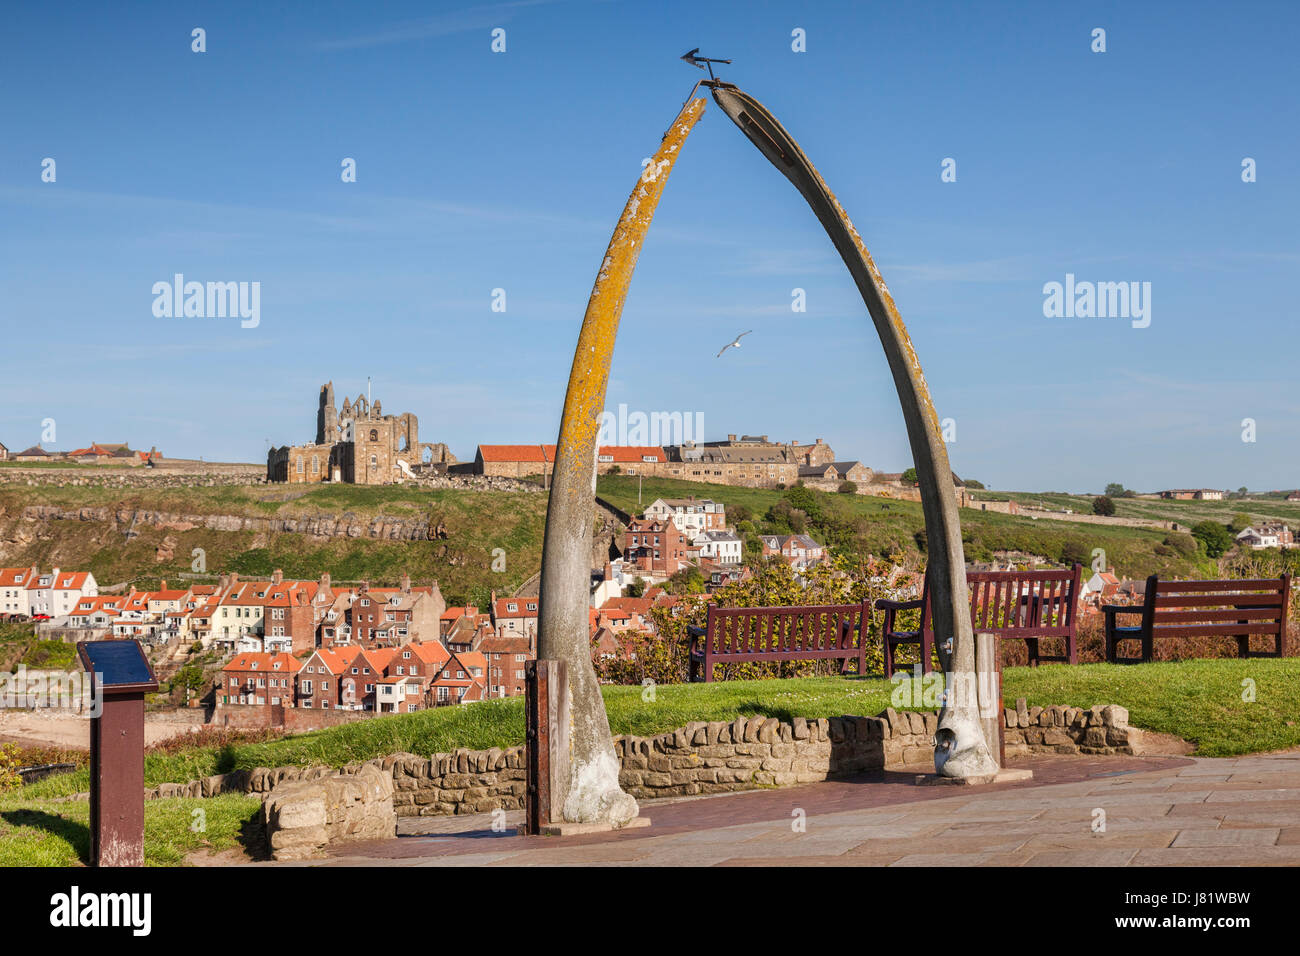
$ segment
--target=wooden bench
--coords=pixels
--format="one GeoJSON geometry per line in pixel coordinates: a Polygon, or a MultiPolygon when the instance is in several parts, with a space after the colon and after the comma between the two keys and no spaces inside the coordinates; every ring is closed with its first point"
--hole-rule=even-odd
{"type": "MultiPolygon", "coordinates": [[[[1043,662],[1077,663],[1076,622],[1081,565],[1076,564],[1069,570],[967,572],[971,619],[975,633],[995,633],[1001,640],[1025,640],[1031,667],[1043,662]],[[1063,638],[1067,647],[1064,656],[1042,656],[1038,650],[1041,638],[1063,638]]],[[[895,648],[901,645],[919,645],[923,673],[930,673],[934,638],[931,620],[928,574],[923,584],[921,598],[909,601],[877,600],[875,607],[884,612],[882,631],[885,676],[893,676],[895,648]],[[918,630],[897,630],[896,617],[900,611],[920,609],[918,630]]]]}
{"type": "Polygon", "coordinates": [[[1291,577],[1285,574],[1275,579],[1210,580],[1200,581],[1166,581],[1153,574],[1148,578],[1143,603],[1139,605],[1104,605],[1106,657],[1110,663],[1138,663],[1152,660],[1154,640],[1158,638],[1219,636],[1237,638],[1239,657],[1285,657],[1287,646],[1287,625],[1291,586],[1291,577]],[[1124,639],[1140,639],[1141,652],[1139,657],[1119,657],[1117,644],[1124,639]],[[1252,635],[1273,636],[1273,650],[1251,653],[1249,642],[1252,635]],[[1121,615],[1140,615],[1139,624],[1119,627],[1116,619],[1121,615]]]}
{"type": "Polygon", "coordinates": [[[869,621],[869,609],[864,601],[857,604],[791,607],[727,608],[709,606],[705,628],[690,628],[690,681],[712,682],[715,665],[730,663],[842,659],[841,672],[847,672],[849,660],[857,660],[857,674],[865,674],[865,642],[861,633],[869,621]]]}

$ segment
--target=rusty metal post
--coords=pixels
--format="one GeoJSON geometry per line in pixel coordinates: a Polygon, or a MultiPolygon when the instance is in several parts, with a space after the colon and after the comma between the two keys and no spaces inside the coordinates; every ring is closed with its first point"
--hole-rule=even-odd
{"type": "Polygon", "coordinates": [[[952,474],[939,423],[919,361],[899,311],[861,237],[833,193],[794,139],[762,104],[732,84],[706,81],[716,102],[768,160],[793,183],[811,207],[846,264],[869,311],[891,369],[904,418],[918,478],[927,533],[927,578],[930,585],[933,624],[940,661],[948,678],[936,747],[936,770],[943,776],[972,777],[997,772],[996,760],[980,727],[973,628],[969,618],[964,556],[952,474]]]}
{"type": "Polygon", "coordinates": [[[158,689],[158,684],[137,640],[111,640],[79,643],[77,651],[85,672],[91,678],[99,710],[90,720],[90,863],[98,867],[143,867],[144,811],[144,695],[158,689]]]}
{"type": "Polygon", "coordinates": [[[590,559],[595,491],[597,440],[617,328],[635,264],[665,184],[686,138],[704,111],[705,99],[695,98],[683,106],[631,193],[600,265],[580,331],[565,399],[550,490],[541,568],[538,657],[567,662],[572,711],[569,784],[563,805],[555,807],[556,817],[573,823],[602,823],[623,827],[638,814],[637,802],[618,786],[619,766],[591,657],[588,618],[590,559]]]}
{"type": "Polygon", "coordinates": [[[534,660],[525,663],[526,721],[526,820],[524,832],[533,835],[540,834],[544,826],[559,821],[554,808],[562,807],[568,784],[569,760],[569,699],[566,661],[534,660]]]}

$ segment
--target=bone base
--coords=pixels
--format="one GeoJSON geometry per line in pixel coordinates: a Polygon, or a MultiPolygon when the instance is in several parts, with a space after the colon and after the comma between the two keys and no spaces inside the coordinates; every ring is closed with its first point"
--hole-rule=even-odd
{"type": "MultiPolygon", "coordinates": [[[[609,832],[618,829],[634,829],[647,827],[651,825],[651,820],[647,817],[634,817],[623,826],[617,827],[610,823],[603,822],[593,823],[579,823],[563,822],[544,824],[540,827],[540,834],[546,836],[572,836],[588,834],[609,832]]],[[[519,832],[523,833],[522,826],[519,832]]]]}
{"type": "Polygon", "coordinates": [[[927,786],[938,785],[955,785],[960,786],[983,785],[996,783],[1019,782],[1032,779],[1034,771],[1027,769],[1002,769],[995,773],[963,777],[947,777],[934,774],[918,774],[913,781],[917,785],[927,786]]]}

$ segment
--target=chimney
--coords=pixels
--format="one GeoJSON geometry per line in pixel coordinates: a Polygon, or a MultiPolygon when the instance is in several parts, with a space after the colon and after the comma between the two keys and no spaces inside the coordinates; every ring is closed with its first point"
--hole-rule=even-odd
{"type": "Polygon", "coordinates": [[[822,438],[818,438],[816,439],[816,443],[817,445],[821,445],[824,443],[822,438]]]}
{"type": "Polygon", "coordinates": [[[270,582],[274,585],[279,585],[283,583],[283,573],[281,569],[274,569],[270,582]]]}
{"type": "Polygon", "coordinates": [[[221,593],[225,592],[229,586],[230,582],[229,574],[222,574],[219,578],[219,582],[218,586],[221,593]]]}
{"type": "Polygon", "coordinates": [[[611,562],[607,561],[604,568],[604,581],[610,581],[613,579],[613,571],[611,562]]]}
{"type": "Polygon", "coordinates": [[[399,585],[401,592],[409,594],[411,590],[411,581],[409,573],[404,572],[400,579],[399,585]]]}
{"type": "Polygon", "coordinates": [[[360,582],[359,593],[364,594],[368,592],[369,588],[369,584],[368,580],[364,580],[360,582]]]}
{"type": "Polygon", "coordinates": [[[229,583],[231,587],[235,586],[238,582],[239,577],[237,573],[231,572],[229,575],[229,583]]]}
{"type": "Polygon", "coordinates": [[[320,580],[320,589],[328,592],[331,591],[331,575],[328,571],[322,573],[320,580]]]}
{"type": "Polygon", "coordinates": [[[160,590],[164,591],[168,590],[168,583],[166,579],[160,579],[160,590]]]}

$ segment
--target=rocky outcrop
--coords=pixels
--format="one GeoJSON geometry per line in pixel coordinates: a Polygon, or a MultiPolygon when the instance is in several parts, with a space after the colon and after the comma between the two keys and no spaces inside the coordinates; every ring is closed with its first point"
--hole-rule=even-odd
{"type": "MultiPolygon", "coordinates": [[[[366,517],[347,512],[340,515],[317,515],[296,517],[262,517],[218,514],[204,515],[122,508],[98,507],[67,508],[51,505],[34,505],[23,508],[19,516],[22,522],[33,524],[67,521],[103,523],[124,534],[129,530],[147,527],[178,532],[200,529],[223,532],[280,533],[301,534],[321,538],[363,538],[402,541],[444,540],[449,536],[445,524],[441,518],[417,517],[403,518],[386,516],[366,517]]],[[[18,540],[19,528],[10,536],[18,540]]]]}

